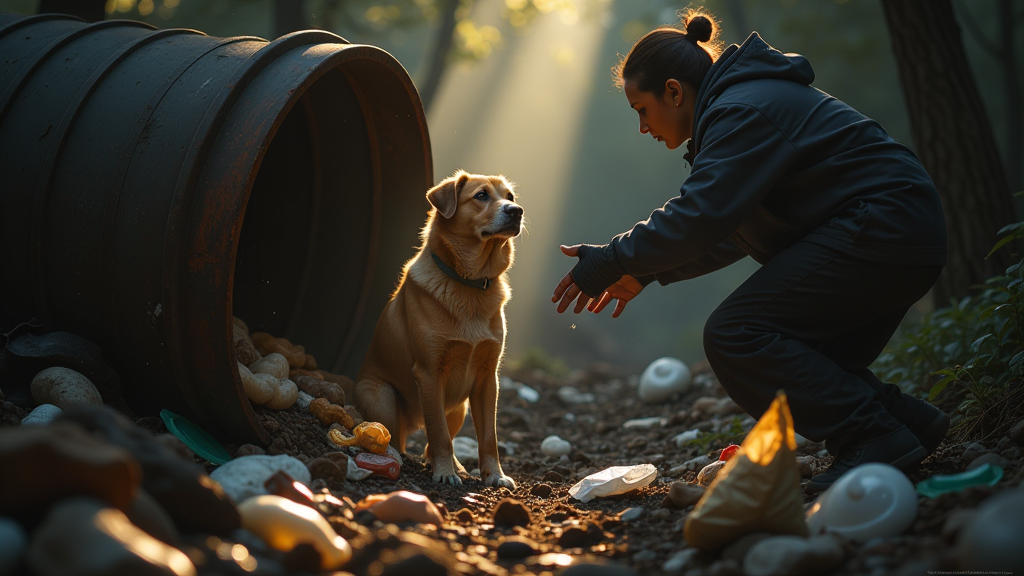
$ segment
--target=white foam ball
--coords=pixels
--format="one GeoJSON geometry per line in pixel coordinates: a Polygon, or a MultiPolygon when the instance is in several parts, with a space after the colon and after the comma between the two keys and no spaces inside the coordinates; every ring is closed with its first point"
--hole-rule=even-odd
{"type": "Polygon", "coordinates": [[[664,401],[677,392],[683,392],[687,390],[692,382],[691,372],[685,363],[678,359],[670,357],[662,357],[649,364],[640,377],[638,392],[639,397],[642,401],[651,403],[664,401]]]}

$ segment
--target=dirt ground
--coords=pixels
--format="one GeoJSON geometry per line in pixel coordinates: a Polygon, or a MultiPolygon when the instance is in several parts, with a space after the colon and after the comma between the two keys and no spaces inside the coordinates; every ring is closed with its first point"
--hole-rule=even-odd
{"type": "MultiPolygon", "coordinates": [[[[662,505],[673,481],[695,481],[696,471],[677,471],[680,465],[702,454],[715,458],[728,443],[739,443],[755,421],[742,412],[710,417],[692,410],[694,401],[702,397],[726,397],[707,365],[693,366],[694,382],[689,391],[657,404],[643,404],[637,397],[638,375],[618,373],[608,365],[598,364],[557,378],[540,371],[506,371],[503,377],[535,389],[541,397],[535,403],[522,399],[512,386],[506,386],[499,398],[498,427],[503,469],[518,483],[516,489],[484,487],[478,478],[468,477],[461,488],[433,484],[429,469],[418,456],[426,439],[422,432],[412,435],[400,477],[396,482],[375,476],[359,482],[314,480],[313,487],[356,501],[369,494],[406,490],[424,494],[448,512],[448,523],[436,529],[420,524],[399,527],[445,543],[469,574],[548,573],[574,563],[599,563],[631,569],[640,574],[742,574],[741,563],[729,554],[694,552],[681,571],[665,563],[688,548],[683,536],[683,526],[692,506],[679,510],[662,505]],[[584,503],[569,496],[569,488],[583,477],[609,466],[654,463],[660,476],[647,487],[622,496],[598,498],[584,503]],[[556,434],[573,445],[571,454],[559,458],[546,456],[539,450],[542,440],[556,434]],[[499,553],[499,545],[517,535],[526,540],[529,557],[499,553]],[[702,430],[701,441],[679,448],[673,440],[679,433],[696,428],[702,430]],[[622,427],[630,419],[661,417],[663,423],[646,430],[622,427]],[[567,386],[594,398],[576,404],[567,386]],[[511,498],[522,504],[506,504],[495,519],[499,502],[511,498]]],[[[1014,461],[1000,484],[922,500],[916,522],[902,537],[847,546],[845,561],[833,574],[923,574],[930,570],[956,570],[953,546],[962,515],[996,492],[1021,484],[1020,459],[1014,461]]],[[[261,419],[273,418],[282,425],[274,432],[285,452],[310,458],[332,449],[324,438],[323,427],[309,415],[296,408],[280,413],[261,412],[261,419]]],[[[915,483],[935,474],[950,474],[964,470],[960,456],[965,447],[945,444],[910,477],[915,483]]],[[[811,457],[803,475],[822,471],[831,462],[818,443],[807,442],[797,454],[811,457]]],[[[459,436],[475,436],[469,417],[459,436]]],[[[475,463],[464,462],[468,471],[475,463]]]]}

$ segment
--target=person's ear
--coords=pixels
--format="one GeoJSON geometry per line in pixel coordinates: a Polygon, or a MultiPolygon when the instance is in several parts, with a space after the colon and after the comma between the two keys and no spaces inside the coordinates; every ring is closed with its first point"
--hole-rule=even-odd
{"type": "Polygon", "coordinates": [[[683,92],[681,83],[678,80],[669,78],[671,79],[666,80],[665,89],[666,96],[671,104],[677,106],[681,105],[683,98],[683,92]]]}

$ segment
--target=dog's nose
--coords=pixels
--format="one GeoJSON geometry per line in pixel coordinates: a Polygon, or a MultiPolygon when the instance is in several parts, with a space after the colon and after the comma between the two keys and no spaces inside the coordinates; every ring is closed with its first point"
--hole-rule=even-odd
{"type": "Polygon", "coordinates": [[[508,204],[503,207],[503,211],[510,216],[515,217],[521,217],[524,212],[523,208],[518,205],[514,204],[508,204]]]}

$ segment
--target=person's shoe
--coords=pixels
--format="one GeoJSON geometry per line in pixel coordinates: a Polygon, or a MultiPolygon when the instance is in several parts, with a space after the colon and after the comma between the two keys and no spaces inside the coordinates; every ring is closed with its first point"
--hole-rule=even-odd
{"type": "Polygon", "coordinates": [[[917,438],[929,455],[933,454],[944,439],[950,426],[950,417],[938,408],[926,402],[908,396],[909,401],[914,404],[918,404],[920,408],[915,418],[902,422],[917,438]]]}
{"type": "Polygon", "coordinates": [[[896,430],[882,437],[848,445],[842,448],[826,471],[810,479],[805,486],[805,491],[811,495],[824,491],[849,470],[861,464],[873,462],[889,464],[902,471],[906,471],[917,465],[929,455],[927,451],[908,427],[902,426],[896,430]]]}

